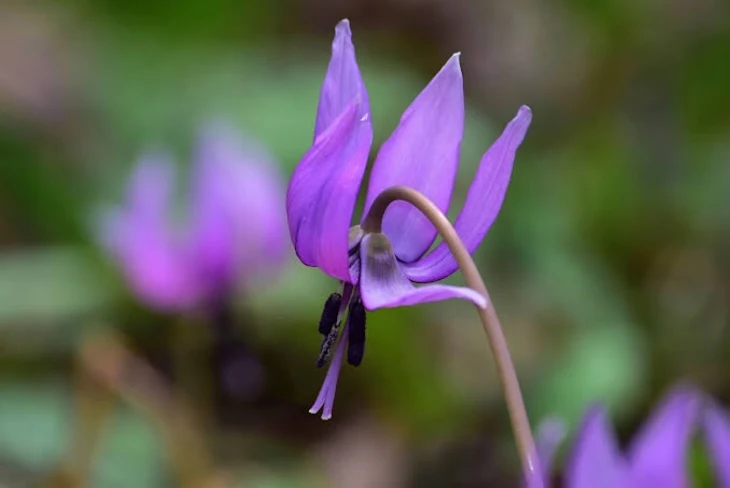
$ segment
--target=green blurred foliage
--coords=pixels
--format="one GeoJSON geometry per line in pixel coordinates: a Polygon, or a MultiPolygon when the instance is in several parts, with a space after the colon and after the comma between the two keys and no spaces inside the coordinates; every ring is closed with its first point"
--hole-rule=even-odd
{"type": "MultiPolygon", "coordinates": [[[[4,459],[11,460],[26,471],[46,472],[50,463],[61,461],[73,439],[71,430],[74,424],[73,405],[69,389],[58,382],[39,381],[27,383],[5,381],[0,386],[0,396],[3,400],[0,410],[2,417],[0,424],[0,451],[4,459]]],[[[148,423],[128,410],[122,409],[114,413],[105,430],[91,478],[93,486],[160,486],[165,478],[163,468],[161,446],[148,423]]],[[[19,485],[26,486],[34,480],[30,477],[17,480],[19,485]]]]}
{"type": "MultiPolygon", "coordinates": [[[[201,122],[220,117],[264,142],[281,163],[281,175],[288,176],[310,143],[318,93],[327,62],[331,30],[339,15],[352,15],[359,59],[372,104],[376,145],[384,141],[411,100],[442,63],[456,31],[474,29],[479,2],[467,2],[453,13],[456,24],[418,30],[410,21],[440,14],[410,10],[397,0],[377,4],[371,17],[354,7],[336,12],[319,1],[235,2],[231,0],[130,3],[115,0],[1,5],[0,13],[32,12],[21,19],[42,34],[36,42],[5,42],[13,56],[0,59],[0,71],[13,60],[50,56],[66,67],[46,79],[31,70],[14,70],[21,85],[0,84],[0,411],[0,461],[38,476],[53,469],[72,436],[70,393],[75,350],[83,335],[103,323],[122,329],[151,360],[165,359],[176,346],[174,331],[180,318],[151,313],[136,303],[96,242],[98,209],[120,199],[131,166],[150,147],[171,147],[185,174],[201,122]],[[50,106],[28,104],[27,94],[52,84],[50,106]]],[[[541,100],[541,78],[519,83],[535,112],[535,122],[519,154],[506,204],[477,258],[505,324],[534,424],[547,417],[561,417],[574,426],[589,402],[604,401],[627,436],[667,386],[686,378],[724,399],[730,401],[728,310],[730,215],[730,92],[725,88],[730,77],[730,23],[720,20],[725,6],[688,7],[684,17],[659,2],[571,0],[552,10],[529,2],[521,14],[540,23],[570,26],[591,57],[569,97],[541,100]]],[[[407,480],[431,469],[450,474],[446,461],[466,449],[477,461],[487,456],[504,462],[454,486],[505,485],[504,476],[516,472],[509,429],[487,347],[465,348],[478,324],[472,310],[460,303],[375,312],[369,316],[368,351],[363,366],[343,370],[334,420],[323,424],[306,413],[324,373],[312,366],[320,341],[315,325],[325,299],[337,284],[294,260],[270,285],[235,300],[241,333],[261,357],[270,381],[261,397],[232,406],[244,427],[205,423],[214,454],[249,487],[321,487],[323,477],[336,471],[325,451],[337,445],[343,463],[394,444],[405,453],[399,466],[407,480]],[[352,442],[341,441],[364,418],[389,432],[385,440],[359,433],[352,442]]],[[[150,422],[122,409],[110,421],[94,471],[94,486],[164,486],[171,478],[150,422]]],[[[456,215],[481,155],[511,114],[487,111],[505,96],[474,69],[466,72],[468,109],[461,168],[450,215],[456,215]]],[[[706,459],[693,451],[693,468],[703,480],[709,479],[706,459]]],[[[375,472],[399,456],[371,460],[375,472]]],[[[464,51],[481,47],[466,35],[464,51]]],[[[204,398],[193,400],[205,419],[204,398]]]]}

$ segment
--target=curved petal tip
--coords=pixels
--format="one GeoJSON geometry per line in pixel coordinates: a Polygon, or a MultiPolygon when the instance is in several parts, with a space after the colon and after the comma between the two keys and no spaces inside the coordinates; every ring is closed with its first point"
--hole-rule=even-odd
{"type": "Polygon", "coordinates": [[[461,52],[455,52],[444,65],[436,76],[442,76],[451,74],[451,75],[456,77],[457,80],[461,80],[463,78],[460,63],[461,52]]]}
{"type": "Polygon", "coordinates": [[[338,52],[344,53],[349,50],[354,50],[354,47],[352,43],[352,33],[348,19],[343,19],[335,26],[335,35],[332,44],[333,53],[338,52]]]}
{"type": "Polygon", "coordinates": [[[516,118],[517,119],[523,119],[526,123],[530,123],[532,119],[532,111],[530,107],[526,105],[522,105],[518,111],[516,118]]]}
{"type": "Polygon", "coordinates": [[[336,33],[335,40],[341,39],[342,36],[346,36],[348,39],[351,35],[351,31],[349,19],[343,19],[336,25],[335,32],[336,33]]]}
{"type": "Polygon", "coordinates": [[[632,477],[643,482],[642,486],[689,486],[688,477],[684,463],[701,404],[701,397],[695,388],[687,384],[681,384],[669,392],[633,441],[629,454],[632,465],[632,477]]]}
{"type": "Polygon", "coordinates": [[[334,38],[332,42],[332,54],[321,92],[315,125],[314,140],[327,129],[349,104],[356,100],[360,101],[359,112],[360,117],[369,112],[369,103],[367,93],[357,65],[355,49],[351,39],[351,33],[349,21],[345,18],[336,25],[334,38]]]}

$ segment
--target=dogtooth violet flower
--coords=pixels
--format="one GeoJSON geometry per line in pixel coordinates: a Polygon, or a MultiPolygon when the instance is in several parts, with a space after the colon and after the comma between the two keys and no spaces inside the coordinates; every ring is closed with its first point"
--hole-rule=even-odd
{"type": "MultiPolygon", "coordinates": [[[[341,283],[339,290],[327,299],[318,328],[324,338],[317,364],[323,366],[334,348],[334,354],[322,388],[310,412],[317,413],[321,408],[323,420],[331,417],[337,381],[346,349],[348,364],[359,365],[364,355],[366,310],[403,306],[455,298],[470,300],[479,307],[487,307],[486,298],[469,288],[432,284],[416,287],[412,283],[433,283],[454,273],[458,266],[444,242],[427,254],[436,238],[437,230],[418,210],[402,201],[389,205],[382,222],[382,233],[365,233],[359,224],[352,226],[352,216],[366,166],[373,136],[368,96],[357,64],[348,20],[343,20],[337,25],[329,66],[323,82],[316,118],[313,145],[300,161],[291,178],[287,193],[287,211],[290,234],[298,257],[305,265],[317,267],[341,283]],[[346,311],[345,327],[340,327],[346,311]]],[[[408,108],[393,133],[381,147],[373,166],[367,191],[364,216],[380,192],[395,185],[403,185],[421,192],[444,212],[448,210],[457,169],[464,122],[464,97],[459,55],[455,53],[408,108]]],[[[455,227],[468,250],[474,252],[496,218],[506,192],[516,151],[523,139],[531,120],[531,109],[523,106],[482,158],[455,227]]]]}
{"type": "Polygon", "coordinates": [[[131,176],[124,204],[103,214],[102,241],[120,266],[131,288],[141,301],[157,310],[168,311],[183,310],[198,306],[209,307],[224,298],[236,284],[250,285],[273,273],[283,262],[287,248],[285,215],[283,205],[284,190],[272,160],[265,151],[254,143],[237,136],[233,129],[217,121],[204,126],[199,135],[186,206],[186,216],[179,226],[173,217],[174,164],[166,154],[150,152],[139,161],[131,176]]]}
{"type": "MultiPolygon", "coordinates": [[[[585,416],[570,454],[563,474],[564,488],[688,488],[692,485],[687,471],[689,446],[698,425],[702,425],[709,455],[715,467],[717,487],[730,488],[730,422],[725,412],[711,402],[705,403],[700,393],[686,386],[680,386],[671,391],[653,414],[626,451],[620,449],[605,409],[599,406],[592,407],[585,416]]],[[[527,482],[529,488],[548,487],[548,475],[556,448],[561,439],[554,435],[545,442],[538,433],[538,452],[545,476],[538,476],[527,482]]]]}

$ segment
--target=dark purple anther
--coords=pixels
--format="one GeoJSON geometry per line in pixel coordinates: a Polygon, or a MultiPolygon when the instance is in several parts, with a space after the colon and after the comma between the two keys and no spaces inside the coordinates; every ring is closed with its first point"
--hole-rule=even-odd
{"type": "Polygon", "coordinates": [[[349,334],[347,356],[348,363],[354,366],[358,366],[362,361],[364,354],[366,335],[365,331],[366,327],[366,314],[364,306],[360,299],[356,299],[351,302],[349,309],[348,322],[349,320],[349,334]]]}
{"type": "Polygon", "coordinates": [[[338,293],[332,293],[325,303],[319,324],[319,330],[320,334],[327,336],[330,332],[337,321],[340,308],[342,301],[342,296],[338,293]]]}

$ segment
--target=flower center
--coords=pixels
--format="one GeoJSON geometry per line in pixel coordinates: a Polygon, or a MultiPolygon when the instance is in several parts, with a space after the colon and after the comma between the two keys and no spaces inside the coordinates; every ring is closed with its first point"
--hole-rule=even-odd
{"type": "Polygon", "coordinates": [[[316,363],[318,367],[324,366],[329,359],[340,335],[341,324],[344,316],[347,311],[346,324],[349,332],[347,336],[347,359],[349,364],[356,366],[361,363],[364,355],[365,341],[366,312],[360,295],[358,286],[360,271],[360,243],[364,234],[360,226],[356,225],[351,228],[348,236],[349,246],[348,253],[351,279],[351,283],[342,282],[340,292],[332,293],[325,302],[319,324],[319,331],[324,337],[316,363]]]}
{"type": "Polygon", "coordinates": [[[342,286],[342,293],[334,293],[329,296],[325,303],[319,324],[319,332],[324,336],[316,363],[318,367],[324,366],[329,359],[338,339],[342,335],[340,331],[343,318],[347,311],[346,326],[349,331],[347,335],[347,360],[350,365],[357,366],[361,363],[364,355],[365,343],[366,312],[358,290],[351,284],[345,282],[342,286]]]}

